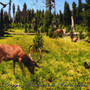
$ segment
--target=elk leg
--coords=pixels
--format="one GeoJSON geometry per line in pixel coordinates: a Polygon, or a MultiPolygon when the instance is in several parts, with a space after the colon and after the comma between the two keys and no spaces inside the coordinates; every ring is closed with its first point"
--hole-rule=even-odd
{"type": "Polygon", "coordinates": [[[4,59],[0,59],[0,64],[3,60],[4,59]]]}
{"type": "Polygon", "coordinates": [[[25,74],[22,64],[21,59],[21,58],[19,60],[19,64],[21,69],[23,73],[24,76],[25,74]]]}
{"type": "Polygon", "coordinates": [[[13,59],[13,74],[15,74],[15,61],[13,59]]]}
{"type": "Polygon", "coordinates": [[[0,57],[0,63],[3,61],[4,57],[0,57]]]}

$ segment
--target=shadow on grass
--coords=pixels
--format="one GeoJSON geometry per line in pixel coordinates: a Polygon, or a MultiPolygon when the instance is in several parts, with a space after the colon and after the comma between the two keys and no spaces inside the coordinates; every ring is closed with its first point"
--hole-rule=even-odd
{"type": "Polygon", "coordinates": [[[8,37],[12,37],[12,36],[8,34],[4,34],[4,36],[0,36],[0,39],[6,39],[8,37]]]}

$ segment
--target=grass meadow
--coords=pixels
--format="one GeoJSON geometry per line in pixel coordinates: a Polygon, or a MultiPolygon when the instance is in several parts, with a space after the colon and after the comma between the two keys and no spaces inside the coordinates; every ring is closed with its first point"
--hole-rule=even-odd
{"type": "MultiPolygon", "coordinates": [[[[2,61],[2,63],[0,63],[0,90],[38,90],[90,90],[90,69],[85,69],[84,66],[84,62],[87,62],[90,66],[90,43],[85,42],[83,41],[75,42],[71,42],[71,41],[70,37],[66,37],[66,41],[65,43],[63,38],[54,39],[49,37],[43,34],[44,46],[43,45],[44,52],[42,52],[42,56],[44,54],[46,55],[39,61],[43,63],[40,63],[37,65],[42,66],[44,67],[40,68],[35,67],[35,74],[31,74],[25,66],[23,65],[24,67],[25,75],[23,75],[18,62],[17,64],[16,62],[15,75],[13,73],[13,61],[7,61],[9,62],[2,61]],[[51,77],[52,78],[52,82],[48,82],[50,81],[48,79],[51,77]]],[[[24,50],[27,54],[29,53],[28,48],[33,42],[35,35],[5,35],[4,37],[0,38],[0,44],[7,44],[18,45],[22,46],[24,50]]],[[[36,61],[39,57],[39,53],[37,52],[34,52],[33,51],[32,56],[36,61]]]]}

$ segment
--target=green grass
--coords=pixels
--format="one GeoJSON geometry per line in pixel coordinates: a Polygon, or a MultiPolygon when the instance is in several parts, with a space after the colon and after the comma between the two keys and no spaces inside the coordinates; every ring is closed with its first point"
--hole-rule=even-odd
{"type": "Polygon", "coordinates": [[[17,29],[8,29],[8,32],[20,33],[24,33],[25,29],[21,29],[23,28],[19,29],[15,28],[17,29]]]}
{"type": "MultiPolygon", "coordinates": [[[[44,52],[41,54],[45,54],[45,57],[44,57],[39,61],[44,63],[38,64],[39,65],[44,67],[40,68],[40,69],[36,67],[35,69],[35,73],[33,76],[31,73],[30,74],[28,70],[24,65],[25,75],[25,76],[23,75],[19,65],[20,64],[16,63],[15,74],[14,76],[13,73],[13,62],[11,61],[5,62],[4,60],[0,65],[0,86],[1,90],[22,90],[48,90],[46,89],[53,90],[77,90],[90,90],[90,69],[86,69],[84,68],[84,64],[85,60],[90,66],[90,44],[83,41],[80,41],[76,43],[71,41],[69,37],[66,38],[66,43],[65,43],[63,38],[54,39],[50,38],[49,37],[44,35],[43,37],[44,41],[44,44],[43,49],[49,52],[44,52]],[[86,86],[71,86],[74,85],[78,85],[79,82],[81,82],[85,85],[88,85],[86,86]],[[52,78],[52,82],[49,82],[48,80],[51,76],[52,78]],[[61,86],[61,82],[66,82],[62,85],[64,86],[61,86]],[[14,84],[16,87],[15,89],[13,86],[14,84]],[[16,85],[20,85],[21,86],[16,86],[16,85]],[[41,86],[37,86],[40,85],[41,83],[41,86]],[[51,87],[49,86],[52,85],[51,87]],[[8,81],[8,85],[7,83],[8,81]],[[31,87],[30,85],[31,83],[31,87]]],[[[36,36],[26,35],[15,35],[7,36],[6,34],[4,38],[3,36],[0,40],[0,44],[10,44],[17,45],[15,44],[22,46],[25,52],[28,54],[28,48],[33,42],[33,38],[36,36]]],[[[33,53],[32,56],[34,57],[34,61],[35,60],[39,58],[38,53],[33,53]]]]}

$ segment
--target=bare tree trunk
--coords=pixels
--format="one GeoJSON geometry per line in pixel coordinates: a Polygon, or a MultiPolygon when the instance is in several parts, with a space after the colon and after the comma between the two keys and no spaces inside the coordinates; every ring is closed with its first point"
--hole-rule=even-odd
{"type": "Polygon", "coordinates": [[[74,32],[75,28],[73,16],[71,16],[71,24],[72,22],[71,29],[72,27],[74,32]]]}
{"type": "Polygon", "coordinates": [[[9,22],[11,19],[11,0],[9,0],[9,22]]]}
{"type": "Polygon", "coordinates": [[[71,40],[73,38],[73,34],[75,29],[74,24],[74,20],[72,15],[71,17],[71,30],[70,34],[71,40]]]}

